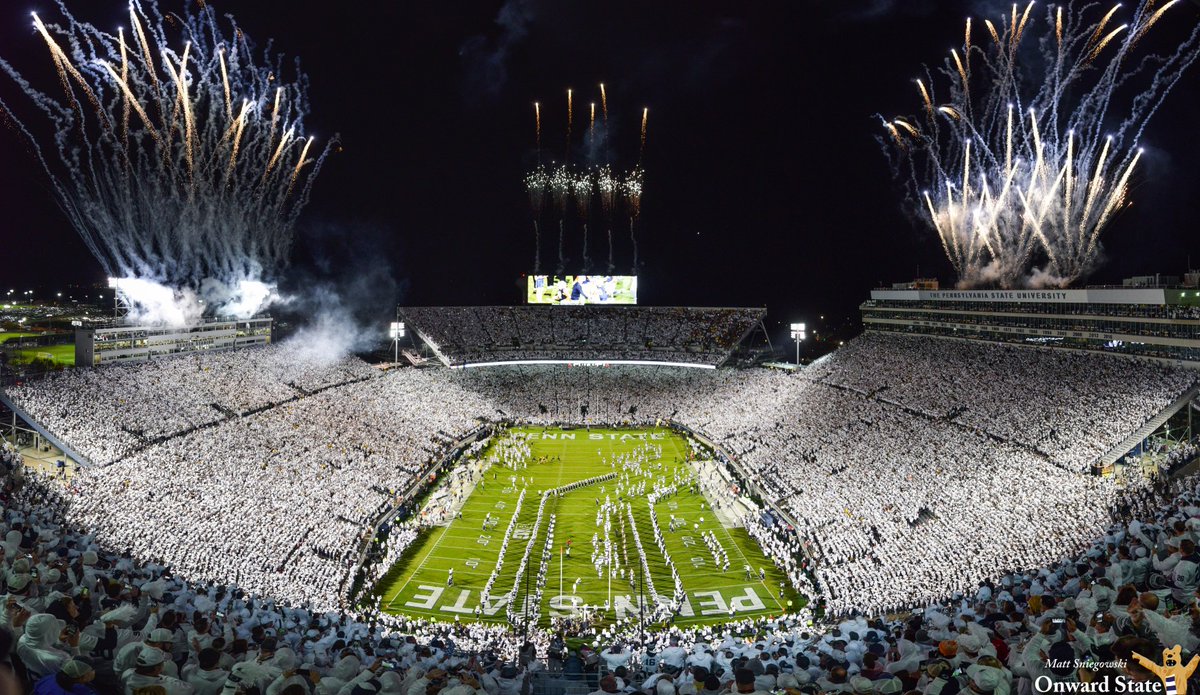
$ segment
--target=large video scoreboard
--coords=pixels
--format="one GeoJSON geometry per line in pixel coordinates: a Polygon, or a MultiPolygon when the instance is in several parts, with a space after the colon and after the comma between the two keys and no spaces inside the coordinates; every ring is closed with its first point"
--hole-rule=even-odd
{"type": "Polygon", "coordinates": [[[637,304],[637,276],[574,275],[568,276],[530,275],[527,279],[527,304],[573,305],[598,304],[637,304]]]}

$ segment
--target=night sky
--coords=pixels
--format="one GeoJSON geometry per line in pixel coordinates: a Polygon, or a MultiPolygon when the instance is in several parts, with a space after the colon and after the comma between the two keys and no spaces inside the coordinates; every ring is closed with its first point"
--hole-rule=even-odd
{"type": "MultiPolygon", "coordinates": [[[[298,233],[293,282],[360,275],[382,305],[499,304],[521,302],[517,280],[533,266],[533,232],[522,177],[535,161],[533,101],[543,103],[543,154],[548,159],[565,150],[565,89],[575,88],[577,144],[600,81],[608,87],[612,154],[619,164],[636,161],[641,107],[650,107],[640,239],[641,302],[655,305],[767,306],[773,323],[850,314],[873,286],[923,275],[952,276],[935,238],[904,215],[901,192],[875,139],[881,130],[873,114],[914,113],[919,103],[911,79],[960,41],[965,16],[996,16],[1007,4],[917,0],[732,2],[687,1],[302,2],[295,0],[213,0],[219,10],[231,12],[259,45],[274,37],[277,51],[300,56],[312,80],[310,130],[321,138],[340,132],[345,149],[325,167],[298,233]]],[[[1105,233],[1108,260],[1092,282],[1157,271],[1181,274],[1191,254],[1199,265],[1200,162],[1200,70],[1191,71],[1146,131],[1146,150],[1129,209],[1105,233]]],[[[0,130],[0,277],[24,286],[101,279],[102,273],[57,209],[37,165],[0,130]]],[[[49,61],[29,25],[29,10],[57,16],[49,0],[24,0],[0,5],[0,54],[22,68],[49,61]]],[[[1155,40],[1177,43],[1200,18],[1200,2],[1188,0],[1155,30],[1155,40]]],[[[100,26],[125,21],[122,0],[67,0],[100,26]]],[[[543,270],[554,271],[556,250],[544,237],[543,270]]],[[[622,233],[617,268],[627,270],[632,259],[622,233]]],[[[9,101],[24,99],[6,77],[0,91],[9,101]]],[[[573,272],[580,262],[577,234],[568,252],[573,272]]],[[[593,260],[608,255],[594,234],[593,260]]]]}

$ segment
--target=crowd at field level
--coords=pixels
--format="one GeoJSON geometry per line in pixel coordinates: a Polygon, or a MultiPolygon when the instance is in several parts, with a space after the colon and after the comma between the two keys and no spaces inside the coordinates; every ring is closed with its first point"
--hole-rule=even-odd
{"type": "Polygon", "coordinates": [[[601,694],[642,692],[651,695],[806,693],[1026,693],[1053,689],[1054,684],[1122,680],[1127,691],[1149,692],[1158,679],[1134,653],[1157,663],[1163,648],[1181,644],[1183,664],[1200,648],[1200,612],[1195,601],[1200,579],[1200,495],[1196,478],[1159,484],[1127,499],[1115,522],[1081,554],[1040,569],[1006,575],[953,600],[892,619],[858,617],[812,627],[785,617],[657,633],[650,638],[651,667],[642,650],[620,644],[576,645],[557,636],[548,642],[522,645],[511,632],[473,625],[436,625],[398,620],[394,629],[347,617],[279,605],[236,588],[187,583],[163,567],[106,551],[86,531],[64,527],[47,481],[21,468],[17,453],[6,447],[0,457],[4,467],[2,567],[4,574],[5,627],[0,632],[0,693],[152,693],[511,695],[574,683],[601,694]]]}

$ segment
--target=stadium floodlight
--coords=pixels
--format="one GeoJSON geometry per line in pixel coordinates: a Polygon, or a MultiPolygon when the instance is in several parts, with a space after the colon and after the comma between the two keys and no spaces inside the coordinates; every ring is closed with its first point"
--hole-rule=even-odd
{"type": "Polygon", "coordinates": [[[118,287],[119,279],[110,276],[107,280],[107,288],[114,289],[118,287]]]}
{"type": "Polygon", "coordinates": [[[799,366],[799,359],[800,343],[806,339],[806,323],[790,323],[790,335],[796,345],[796,365],[799,366]]]}
{"type": "Polygon", "coordinates": [[[392,340],[394,345],[394,363],[398,365],[398,352],[399,338],[406,336],[406,328],[404,322],[392,322],[389,327],[389,336],[392,340]]]}

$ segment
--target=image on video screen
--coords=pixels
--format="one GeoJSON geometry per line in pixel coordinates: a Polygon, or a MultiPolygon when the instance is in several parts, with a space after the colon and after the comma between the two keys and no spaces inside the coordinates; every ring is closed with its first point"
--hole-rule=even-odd
{"type": "Polygon", "coordinates": [[[528,279],[527,303],[532,304],[574,305],[593,304],[637,304],[637,276],[613,276],[591,275],[565,276],[530,275],[528,279]]]}

